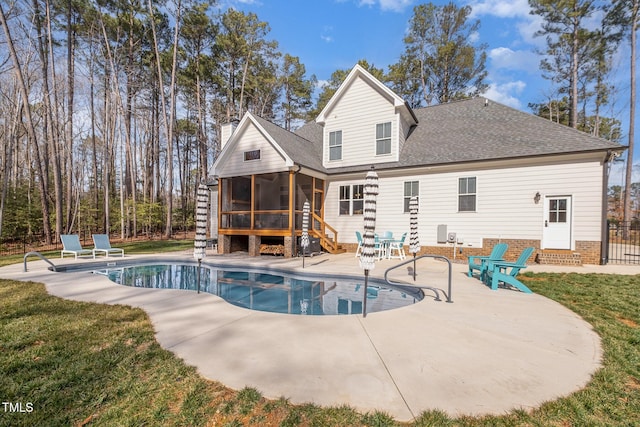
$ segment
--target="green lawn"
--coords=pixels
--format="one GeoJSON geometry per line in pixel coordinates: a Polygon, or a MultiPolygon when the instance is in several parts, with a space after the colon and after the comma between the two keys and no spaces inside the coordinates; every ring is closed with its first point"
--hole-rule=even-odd
{"type": "MultiPolygon", "coordinates": [[[[235,392],[218,383],[205,380],[171,353],[161,348],[155,340],[151,323],[143,310],[120,306],[112,306],[64,300],[47,294],[42,284],[0,280],[0,399],[13,405],[0,406],[0,426],[64,425],[241,426],[251,425],[296,426],[380,426],[405,425],[380,412],[361,414],[348,407],[322,408],[312,405],[293,405],[283,399],[274,401],[264,399],[256,389],[248,388],[235,392]],[[24,412],[16,412],[18,402],[24,412]]],[[[601,336],[604,348],[604,365],[586,388],[566,398],[551,402],[532,412],[516,411],[499,417],[463,418],[453,419],[440,412],[422,413],[410,426],[640,426],[640,276],[624,276],[564,274],[526,274],[522,279],[533,290],[560,302],[585,318],[601,336]]]]}

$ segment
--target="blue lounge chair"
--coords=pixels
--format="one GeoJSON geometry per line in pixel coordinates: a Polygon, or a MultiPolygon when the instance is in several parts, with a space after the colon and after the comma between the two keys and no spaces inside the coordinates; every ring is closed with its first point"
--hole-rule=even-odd
{"type": "Polygon", "coordinates": [[[497,290],[500,283],[502,283],[518,289],[525,293],[533,293],[530,289],[519,281],[516,277],[519,274],[520,270],[527,267],[526,263],[533,253],[535,248],[529,247],[524,249],[516,261],[512,263],[500,261],[492,262],[487,272],[487,278],[486,283],[491,283],[491,290],[497,290]]]}
{"type": "Polygon", "coordinates": [[[61,252],[61,258],[64,258],[64,254],[73,254],[76,260],[78,256],[91,255],[94,259],[96,254],[91,250],[82,248],[78,235],[74,234],[72,235],[61,235],[60,237],[63,245],[63,249],[61,252]]]}
{"type": "Polygon", "coordinates": [[[484,282],[486,278],[486,274],[489,262],[496,261],[503,261],[505,252],[507,251],[508,245],[505,243],[498,243],[493,248],[489,256],[476,256],[472,255],[468,257],[468,276],[473,278],[473,271],[478,269],[480,280],[484,282]]]}
{"type": "Polygon", "coordinates": [[[112,247],[110,243],[109,236],[105,234],[92,234],[94,245],[93,254],[95,259],[96,253],[104,253],[108,259],[110,253],[122,254],[120,255],[124,258],[124,250],[120,248],[116,248],[112,247]]]}

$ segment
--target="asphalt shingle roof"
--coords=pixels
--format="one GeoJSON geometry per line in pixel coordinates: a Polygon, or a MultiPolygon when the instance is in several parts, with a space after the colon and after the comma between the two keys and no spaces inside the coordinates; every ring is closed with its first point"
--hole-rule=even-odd
{"type": "MultiPolygon", "coordinates": [[[[259,123],[272,137],[290,158],[296,163],[314,170],[326,173],[326,169],[322,166],[322,128],[318,125],[308,127],[306,132],[296,133],[291,132],[260,117],[254,116],[259,123]]],[[[308,126],[304,125],[299,131],[301,131],[308,126]]]]}
{"type": "Polygon", "coordinates": [[[624,148],[620,145],[585,133],[483,98],[479,97],[415,110],[419,123],[407,139],[400,156],[398,166],[434,165],[458,162],[467,162],[595,151],[618,150],[624,148]]]}
{"type": "MultiPolygon", "coordinates": [[[[485,161],[611,150],[622,151],[625,147],[548,120],[477,96],[476,98],[413,110],[419,122],[411,131],[401,151],[399,161],[375,165],[377,169],[385,169],[449,164],[455,163],[485,161]]],[[[367,170],[370,165],[327,169],[322,166],[322,127],[314,122],[307,123],[294,133],[286,130],[264,119],[257,117],[260,123],[296,163],[328,174],[367,170]]]]}

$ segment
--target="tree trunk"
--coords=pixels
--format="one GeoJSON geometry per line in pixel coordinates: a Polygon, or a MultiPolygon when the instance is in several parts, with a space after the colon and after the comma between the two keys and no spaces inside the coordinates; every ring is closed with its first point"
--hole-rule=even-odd
{"type": "MultiPolygon", "coordinates": [[[[13,144],[13,140],[17,141],[17,128],[20,121],[21,112],[19,103],[15,103],[15,111],[12,115],[11,128],[5,135],[5,141],[3,144],[3,151],[2,186],[0,198],[0,238],[2,235],[2,229],[4,221],[4,215],[7,191],[9,183],[9,179],[12,162],[12,158],[15,150],[17,151],[17,147],[13,144]]],[[[10,96],[15,99],[18,98],[14,92],[10,96]]]]}
{"type": "MultiPolygon", "coordinates": [[[[72,0],[68,0],[67,3],[67,96],[67,120],[65,124],[65,147],[66,163],[70,170],[73,164],[73,150],[74,146],[73,141],[74,108],[75,82],[75,48],[76,38],[72,16],[73,4],[72,0]]],[[[70,233],[71,229],[72,218],[74,214],[73,204],[75,199],[74,194],[73,177],[71,173],[67,173],[66,179],[66,231],[70,233]]]]}
{"type": "Polygon", "coordinates": [[[200,80],[200,55],[197,55],[196,70],[196,98],[198,122],[197,131],[197,138],[200,166],[198,176],[198,183],[204,183],[206,179],[208,166],[207,161],[207,150],[205,132],[205,125],[203,99],[200,80]]]}
{"type": "MultiPolygon", "coordinates": [[[[570,95],[571,109],[569,126],[573,128],[577,128],[578,116],[578,73],[579,59],[578,55],[579,45],[579,19],[578,16],[574,17],[574,22],[571,53],[572,59],[571,58],[570,95]]],[[[574,4],[574,9],[577,13],[578,3],[577,0],[574,4]]]]}
{"type": "Polygon", "coordinates": [[[638,20],[638,14],[639,0],[634,0],[633,4],[632,19],[630,31],[631,56],[630,57],[630,114],[628,140],[627,160],[626,165],[624,201],[623,222],[631,221],[631,192],[632,184],[633,158],[635,131],[636,84],[636,36],[638,20]]]}
{"type": "Polygon", "coordinates": [[[45,169],[50,161],[54,183],[54,198],[56,217],[56,238],[63,233],[64,228],[63,205],[64,201],[63,194],[62,166],[59,139],[56,123],[58,115],[56,111],[57,107],[56,96],[57,92],[53,54],[52,36],[49,1],[45,1],[46,15],[46,35],[47,47],[45,48],[42,24],[40,20],[39,4],[38,0],[34,0],[34,9],[36,29],[38,36],[38,48],[40,55],[44,89],[43,94],[45,124],[45,137],[48,141],[48,144],[51,156],[45,164],[45,169]],[[49,71],[51,74],[51,91],[49,88],[49,71]],[[54,101],[50,100],[53,93],[54,101]]]}
{"type": "Polygon", "coordinates": [[[42,206],[43,222],[43,230],[45,238],[47,244],[51,244],[52,240],[51,229],[49,224],[50,214],[47,198],[46,187],[45,182],[47,178],[44,172],[43,164],[37,139],[34,122],[32,116],[29,101],[29,95],[24,78],[21,65],[19,61],[1,2],[0,3],[0,23],[4,28],[6,43],[9,49],[12,60],[14,64],[16,76],[21,94],[23,106],[27,121],[26,127],[29,140],[33,148],[33,152],[36,158],[36,166],[38,174],[40,190],[40,197],[42,206]]]}

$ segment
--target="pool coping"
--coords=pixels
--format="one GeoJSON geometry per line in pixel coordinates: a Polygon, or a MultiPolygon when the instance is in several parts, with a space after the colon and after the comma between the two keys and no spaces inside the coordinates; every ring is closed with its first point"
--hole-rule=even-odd
{"type": "MultiPolygon", "coordinates": [[[[219,263],[206,263],[200,263],[202,268],[208,268],[230,272],[240,272],[263,273],[275,276],[318,282],[347,282],[352,284],[355,282],[362,286],[364,281],[362,275],[357,276],[344,274],[323,275],[319,273],[298,271],[294,269],[280,268],[229,265],[223,262],[219,263]]],[[[166,265],[198,267],[199,262],[181,259],[167,259],[162,262],[155,260],[149,260],[143,261],[130,259],[117,262],[109,261],[95,261],[83,264],[68,264],[64,266],[57,266],[55,271],[51,266],[48,270],[60,273],[78,273],[89,272],[99,274],[103,271],[122,269],[138,266],[151,266],[166,265]]],[[[383,279],[374,277],[368,280],[368,287],[378,287],[396,291],[412,298],[414,302],[403,301],[403,305],[397,306],[391,306],[383,304],[368,310],[368,314],[378,311],[390,310],[395,309],[421,301],[426,295],[421,287],[413,286],[409,283],[386,283],[383,279]]],[[[215,292],[210,292],[204,289],[198,290],[193,282],[194,289],[160,287],[157,289],[173,289],[185,291],[211,293],[218,296],[215,292]]],[[[359,313],[329,313],[325,315],[363,315],[359,313]]],[[[279,314],[300,315],[302,313],[287,313],[273,312],[279,314]]],[[[236,304],[240,307],[253,310],[261,310],[257,308],[251,308],[236,304]]]]}
{"type": "MultiPolygon", "coordinates": [[[[363,412],[383,411],[400,421],[412,420],[425,410],[439,409],[453,416],[466,415],[504,414],[512,409],[531,409],[584,387],[601,364],[602,351],[599,337],[583,319],[561,305],[539,295],[529,295],[507,290],[492,291],[474,278],[466,277],[466,265],[454,264],[454,303],[437,302],[429,298],[410,306],[361,316],[298,316],[252,311],[234,306],[213,295],[178,290],[134,288],[117,285],[105,277],[93,275],[90,281],[84,273],[57,273],[47,270],[44,261],[29,262],[29,271],[23,273],[21,264],[0,268],[0,278],[43,282],[50,294],[74,300],[141,307],[149,314],[160,344],[197,368],[204,377],[218,381],[232,388],[255,387],[267,398],[285,397],[293,403],[313,403],[324,406],[349,405],[363,412]]],[[[360,272],[358,262],[351,254],[325,255],[309,261],[303,272],[300,260],[234,256],[213,256],[204,262],[238,267],[247,266],[305,274],[339,273],[349,277],[360,272]]],[[[126,261],[173,260],[195,264],[192,254],[126,256],[126,261]]],[[[441,283],[446,266],[433,262],[420,269],[420,280],[441,283]]],[[[57,265],[88,265],[92,260],[54,260],[57,265]]],[[[383,262],[373,272],[373,278],[380,279],[387,264],[383,262]]]]}

